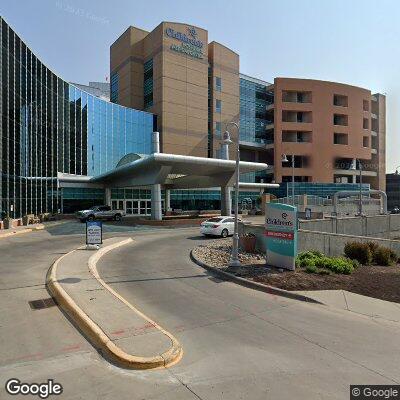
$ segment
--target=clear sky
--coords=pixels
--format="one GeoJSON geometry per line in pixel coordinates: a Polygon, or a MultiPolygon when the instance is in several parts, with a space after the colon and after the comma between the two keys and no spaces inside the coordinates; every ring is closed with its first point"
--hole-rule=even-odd
{"type": "Polygon", "coordinates": [[[337,81],[367,88],[387,95],[387,171],[391,173],[400,163],[400,122],[398,112],[400,105],[400,0],[196,0],[112,0],[1,0],[0,13],[42,61],[55,72],[68,81],[83,83],[96,80],[103,81],[109,74],[109,46],[130,24],[150,31],[162,21],[184,22],[202,27],[209,31],[209,40],[221,42],[240,54],[241,72],[268,81],[277,76],[310,78],[337,81]]]}

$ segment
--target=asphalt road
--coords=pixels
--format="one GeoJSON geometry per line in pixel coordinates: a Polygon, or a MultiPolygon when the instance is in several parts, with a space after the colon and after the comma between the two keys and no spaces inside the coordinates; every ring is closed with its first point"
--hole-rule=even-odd
{"type": "Polygon", "coordinates": [[[173,229],[157,230],[111,226],[105,236],[133,236],[135,243],[108,254],[98,264],[99,273],[122,295],[178,338],[184,347],[184,356],[180,363],[166,370],[148,371],[126,371],[111,365],[101,358],[57,307],[32,311],[27,301],[49,297],[43,285],[48,266],[62,254],[83,243],[82,225],[71,223],[43,231],[0,240],[0,398],[14,398],[4,392],[4,382],[12,376],[26,382],[43,382],[51,377],[64,386],[62,398],[71,399],[328,399],[348,399],[350,384],[392,384],[400,382],[400,353],[399,324],[312,304],[276,297],[215,279],[188,259],[190,248],[205,242],[197,233],[197,229],[173,229]]]}

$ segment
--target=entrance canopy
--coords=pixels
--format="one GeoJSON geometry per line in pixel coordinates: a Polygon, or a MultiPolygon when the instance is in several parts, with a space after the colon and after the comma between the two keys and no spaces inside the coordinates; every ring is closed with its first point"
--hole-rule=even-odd
{"type": "MultiPolygon", "coordinates": [[[[227,186],[233,186],[234,182],[235,164],[235,160],[228,160],[188,156],[162,153],[155,153],[138,159],[128,158],[126,163],[118,166],[111,171],[94,177],[79,177],[66,174],[59,174],[59,180],[62,187],[62,181],[71,183],[74,182],[106,187],[124,187],[145,186],[149,185],[160,184],[169,189],[205,188],[227,186]]],[[[240,173],[244,173],[260,171],[269,169],[269,164],[240,161],[240,173]]]]}

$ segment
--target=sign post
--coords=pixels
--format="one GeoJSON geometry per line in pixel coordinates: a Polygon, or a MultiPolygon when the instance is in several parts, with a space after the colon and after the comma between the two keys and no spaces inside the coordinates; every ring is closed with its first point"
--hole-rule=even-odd
{"type": "Polygon", "coordinates": [[[297,255],[297,208],[291,205],[276,203],[266,203],[265,222],[265,231],[267,254],[267,264],[274,266],[291,270],[295,270],[295,259],[297,255]]]}
{"type": "Polygon", "coordinates": [[[95,248],[97,249],[100,247],[98,246],[102,244],[102,222],[100,221],[87,221],[86,224],[86,241],[87,249],[91,249],[95,248]]]}

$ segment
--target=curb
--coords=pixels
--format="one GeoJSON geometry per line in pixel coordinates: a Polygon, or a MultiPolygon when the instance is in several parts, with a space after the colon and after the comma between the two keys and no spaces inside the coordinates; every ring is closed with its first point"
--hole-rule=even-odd
{"type": "Polygon", "coordinates": [[[164,334],[171,340],[171,348],[167,351],[159,355],[152,357],[145,357],[135,356],[127,353],[117,346],[106,334],[75,302],[62,287],[58,282],[56,274],[59,262],[65,257],[79,249],[83,249],[84,245],[63,255],[54,262],[49,269],[46,276],[46,285],[50,293],[55,299],[60,308],[68,315],[94,346],[99,351],[101,355],[105,355],[117,365],[125,368],[134,369],[152,369],[171,366],[179,362],[183,354],[182,348],[176,338],[166,331],[153,321],[138,310],[123,298],[104,282],[98,274],[96,267],[96,263],[103,255],[116,248],[132,242],[131,238],[124,240],[103,248],[97,253],[89,259],[88,264],[90,271],[93,275],[104,287],[141,317],[145,319],[164,334]]]}
{"type": "Polygon", "coordinates": [[[271,294],[292,299],[310,303],[319,304],[323,305],[324,304],[310,297],[278,288],[272,286],[266,285],[243,278],[236,276],[233,274],[223,271],[218,268],[214,267],[204,263],[196,258],[193,254],[193,248],[190,253],[190,257],[193,262],[198,265],[211,272],[218,277],[226,280],[231,281],[245,287],[271,294]]]}
{"type": "Polygon", "coordinates": [[[0,239],[4,238],[18,235],[22,234],[29,233],[41,230],[45,230],[47,228],[52,228],[50,227],[61,225],[66,223],[70,221],[61,221],[59,222],[53,223],[49,225],[40,224],[32,228],[29,228],[17,230],[13,230],[9,232],[1,233],[0,234],[0,239]]]}

